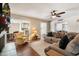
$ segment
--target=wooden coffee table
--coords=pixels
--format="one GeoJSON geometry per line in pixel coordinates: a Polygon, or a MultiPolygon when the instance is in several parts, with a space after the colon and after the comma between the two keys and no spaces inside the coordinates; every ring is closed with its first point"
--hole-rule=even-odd
{"type": "MultiPolygon", "coordinates": [[[[48,43],[43,40],[40,40],[30,43],[31,48],[38,54],[41,56],[47,56],[44,51],[46,47],[47,48],[49,46],[53,45],[49,43],[48,43]]],[[[54,50],[49,50],[51,51],[47,52],[49,56],[64,56],[58,52],[54,50]]]]}
{"type": "Polygon", "coordinates": [[[40,40],[30,43],[31,48],[41,56],[46,56],[45,51],[44,53],[44,49],[51,45],[51,44],[46,42],[43,40],[40,40]]]}

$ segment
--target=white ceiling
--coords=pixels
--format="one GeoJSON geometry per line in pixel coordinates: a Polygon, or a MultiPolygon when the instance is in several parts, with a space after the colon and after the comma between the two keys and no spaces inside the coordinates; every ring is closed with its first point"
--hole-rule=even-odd
{"type": "Polygon", "coordinates": [[[48,20],[49,18],[49,14],[50,16],[51,9],[56,10],[58,10],[58,12],[65,11],[66,11],[66,14],[62,15],[61,14],[62,18],[65,17],[71,17],[75,15],[79,15],[79,10],[78,12],[79,8],[79,4],[77,3],[10,3],[11,13],[14,14],[19,14],[20,15],[34,17],[39,18],[44,20],[48,20]]]}

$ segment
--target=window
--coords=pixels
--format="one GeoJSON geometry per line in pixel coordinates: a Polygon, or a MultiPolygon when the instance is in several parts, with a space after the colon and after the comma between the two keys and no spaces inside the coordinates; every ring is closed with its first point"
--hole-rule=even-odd
{"type": "Polygon", "coordinates": [[[55,23],[55,31],[68,31],[68,26],[67,22],[59,22],[55,23]]]}
{"type": "Polygon", "coordinates": [[[26,20],[16,19],[11,18],[10,30],[8,31],[12,33],[16,31],[24,32],[24,34],[28,34],[27,33],[29,34],[30,24],[30,22],[26,20]]]}

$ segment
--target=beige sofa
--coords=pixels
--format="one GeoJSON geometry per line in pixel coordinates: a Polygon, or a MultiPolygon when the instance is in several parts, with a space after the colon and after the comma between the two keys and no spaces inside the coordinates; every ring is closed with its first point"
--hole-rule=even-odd
{"type": "Polygon", "coordinates": [[[48,46],[47,49],[46,47],[44,51],[46,55],[52,56],[53,54],[50,52],[55,51],[58,53],[62,55],[68,56],[79,55],[79,34],[75,33],[69,33],[67,34],[70,39],[70,41],[67,46],[66,49],[62,50],[64,49],[59,48],[59,43],[60,42],[54,43],[50,46],[48,46]],[[72,39],[73,39],[73,40],[72,41],[72,39]]]}
{"type": "Polygon", "coordinates": [[[67,35],[70,41],[73,39],[74,39],[74,37],[79,33],[71,32],[60,31],[58,32],[53,32],[52,31],[53,35],[54,36],[50,37],[46,35],[44,37],[44,41],[45,41],[51,44],[59,42],[64,35],[67,35]]]}
{"type": "Polygon", "coordinates": [[[63,36],[64,36],[66,32],[63,31],[59,32],[61,31],[57,32],[52,32],[53,36],[50,37],[50,36],[45,35],[44,37],[44,41],[45,41],[51,44],[59,42],[63,36]]]}

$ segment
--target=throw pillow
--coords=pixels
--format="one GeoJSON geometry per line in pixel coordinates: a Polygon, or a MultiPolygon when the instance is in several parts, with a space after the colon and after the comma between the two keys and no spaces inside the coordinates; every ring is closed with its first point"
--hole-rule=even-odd
{"type": "Polygon", "coordinates": [[[66,34],[60,41],[59,44],[59,48],[64,49],[65,49],[68,43],[69,43],[69,40],[66,34]]]}
{"type": "Polygon", "coordinates": [[[52,37],[53,35],[53,33],[52,32],[48,32],[47,35],[48,37],[52,37]]]}

